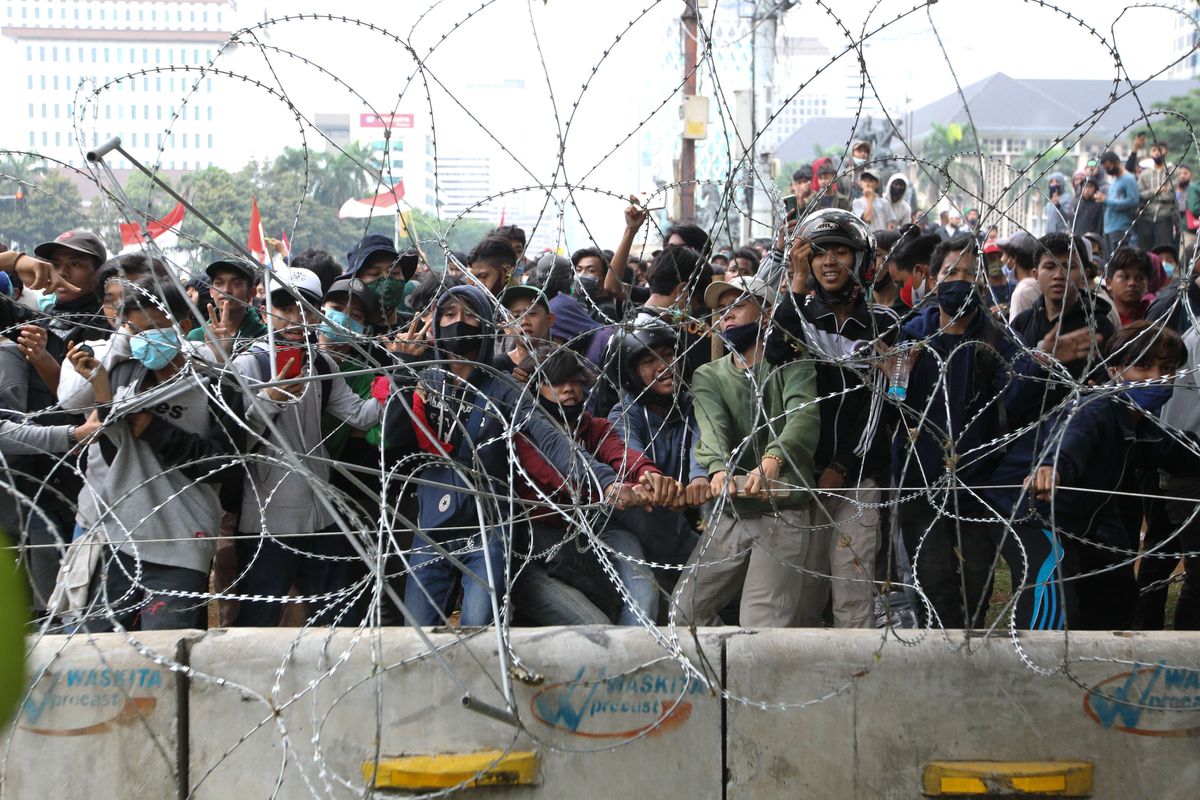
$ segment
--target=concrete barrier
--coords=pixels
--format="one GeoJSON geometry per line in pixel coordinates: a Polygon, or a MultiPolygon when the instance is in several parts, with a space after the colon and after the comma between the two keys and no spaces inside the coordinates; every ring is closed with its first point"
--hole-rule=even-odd
{"type": "MultiPolygon", "coordinates": [[[[506,759],[478,795],[493,798],[683,797],[688,798],[917,798],[941,786],[1003,783],[1004,762],[1057,762],[1095,798],[1192,798],[1200,784],[1200,634],[1026,634],[1020,640],[1030,662],[1057,673],[1036,675],[1005,638],[964,641],[930,634],[907,646],[873,631],[711,629],[686,642],[687,656],[724,681],[735,700],[723,701],[695,682],[643,630],[610,628],[517,630],[509,639],[517,727],[487,714],[504,707],[494,631],[466,637],[431,633],[435,656],[414,631],[394,628],[367,632],[282,629],[140,634],[146,656],[121,635],[45,637],[31,648],[32,689],[6,740],[1,788],[5,797],[224,798],[363,797],[368,781],[429,779],[429,786],[452,785],[491,760],[506,759]],[[191,664],[194,676],[183,681],[153,654],[191,664]],[[463,708],[465,693],[486,713],[463,708]],[[780,711],[771,705],[810,704],[780,711]]],[[[1042,764],[1021,763],[1010,781],[1053,785],[1042,764]]]]}
{"type": "Polygon", "coordinates": [[[1074,633],[1067,649],[1061,634],[1022,634],[1021,641],[1035,665],[1052,668],[1064,659],[1077,683],[1062,674],[1043,676],[1028,670],[1007,638],[972,641],[969,650],[934,634],[910,648],[890,639],[875,659],[879,632],[786,630],[731,638],[726,645],[728,687],[732,693],[770,702],[802,703],[846,686],[844,693],[802,709],[773,712],[731,702],[726,710],[730,798],[820,797],[825,798],[919,798],[925,764],[938,760],[1081,761],[1094,763],[1094,798],[1192,798],[1200,788],[1200,634],[1150,634],[1074,633]]]}
{"type": "Polygon", "coordinates": [[[32,683],[5,740],[3,768],[0,778],[6,798],[169,798],[178,796],[179,742],[181,684],[169,666],[156,662],[156,656],[175,661],[191,631],[137,634],[145,653],[134,647],[126,636],[110,634],[44,637],[30,648],[27,673],[32,683]]]}
{"type": "MultiPolygon", "coordinates": [[[[524,731],[462,707],[464,691],[490,706],[504,708],[494,633],[489,631],[461,643],[448,633],[431,636],[453,678],[412,631],[388,630],[379,637],[318,631],[297,638],[296,630],[239,630],[210,633],[191,648],[193,669],[224,678],[224,684],[193,678],[189,698],[191,786],[196,798],[363,797],[363,764],[378,757],[513,749],[540,753],[539,787],[488,787],[487,797],[588,798],[629,795],[658,786],[670,786],[672,795],[698,800],[721,797],[721,709],[720,700],[686,675],[643,630],[584,628],[513,631],[509,645],[517,657],[513,694],[524,731]]],[[[716,671],[720,670],[721,639],[711,635],[701,640],[716,671]]]]}

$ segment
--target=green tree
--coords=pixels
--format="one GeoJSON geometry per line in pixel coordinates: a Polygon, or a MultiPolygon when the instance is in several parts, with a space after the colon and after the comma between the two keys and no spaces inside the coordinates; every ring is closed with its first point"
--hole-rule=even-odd
{"type": "Polygon", "coordinates": [[[930,183],[938,187],[936,194],[946,193],[960,206],[966,197],[977,198],[982,194],[983,182],[979,167],[979,157],[971,154],[985,152],[972,126],[965,127],[957,123],[942,125],[933,122],[933,130],[921,144],[920,153],[922,158],[939,166],[939,171],[927,166],[921,166],[920,170],[927,173],[930,183]]]}
{"type": "Polygon", "coordinates": [[[1180,115],[1183,119],[1173,116],[1151,116],[1148,125],[1140,128],[1139,132],[1145,133],[1148,141],[1162,140],[1167,143],[1171,160],[1177,163],[1189,162],[1194,165],[1197,160],[1197,148],[1192,130],[1196,131],[1195,137],[1200,139],[1200,87],[1185,94],[1154,105],[1155,110],[1168,110],[1180,115]]]}
{"type": "MultiPolygon", "coordinates": [[[[61,171],[47,171],[44,175],[30,176],[28,182],[23,183],[25,198],[21,203],[7,202],[0,205],[0,242],[5,242],[17,250],[29,252],[40,243],[52,240],[60,233],[76,228],[96,228],[83,213],[81,195],[73,180],[61,171]]],[[[110,246],[116,244],[111,240],[106,243],[110,246]]]]}

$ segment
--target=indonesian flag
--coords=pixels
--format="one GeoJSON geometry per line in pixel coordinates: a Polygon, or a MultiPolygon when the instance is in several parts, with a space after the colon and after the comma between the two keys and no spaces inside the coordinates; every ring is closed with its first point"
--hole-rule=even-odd
{"type": "MultiPolygon", "coordinates": [[[[179,227],[185,215],[185,209],[182,203],[178,203],[169,213],[159,220],[151,220],[144,229],[159,248],[164,249],[176,247],[178,243],[179,227]]],[[[120,223],[119,228],[122,248],[119,254],[125,254],[140,250],[146,242],[143,233],[143,223],[120,223]]]]}
{"type": "Polygon", "coordinates": [[[283,249],[282,256],[286,257],[290,256],[291,245],[286,233],[286,231],[281,231],[280,241],[283,249]]]}
{"type": "Polygon", "coordinates": [[[392,215],[398,211],[399,205],[405,194],[404,190],[403,181],[399,181],[393,188],[383,193],[370,198],[347,200],[341,207],[338,213],[338,219],[357,218],[392,215]]]}
{"type": "Polygon", "coordinates": [[[266,245],[266,239],[262,224],[259,208],[255,196],[252,200],[252,208],[250,220],[247,248],[260,264],[269,265],[270,261],[266,245]]]}

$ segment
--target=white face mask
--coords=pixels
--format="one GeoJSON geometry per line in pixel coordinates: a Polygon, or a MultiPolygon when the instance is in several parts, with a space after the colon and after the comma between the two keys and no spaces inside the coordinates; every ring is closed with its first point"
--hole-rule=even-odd
{"type": "Polygon", "coordinates": [[[919,284],[914,280],[912,291],[912,298],[914,307],[920,303],[924,298],[928,296],[929,292],[927,288],[928,277],[919,284]]]}

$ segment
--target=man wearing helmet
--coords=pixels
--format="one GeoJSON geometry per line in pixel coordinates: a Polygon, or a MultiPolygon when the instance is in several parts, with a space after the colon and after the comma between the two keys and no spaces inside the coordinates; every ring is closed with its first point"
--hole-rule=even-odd
{"type": "Polygon", "coordinates": [[[674,507],[626,512],[625,528],[632,531],[642,541],[649,559],[660,563],[684,564],[694,548],[698,537],[683,512],[685,507],[698,507],[709,499],[708,473],[695,458],[695,443],[699,435],[693,408],[693,397],[683,381],[682,357],[678,354],[678,336],[670,324],[655,318],[641,319],[623,331],[618,329],[613,338],[608,361],[623,398],[610,412],[609,419],[627,446],[643,453],[667,476],[680,482],[684,490],[674,507]]]}
{"type": "Polygon", "coordinates": [[[793,291],[781,300],[767,345],[767,358],[778,364],[799,359],[815,360],[822,431],[814,460],[814,482],[819,491],[811,506],[810,536],[815,540],[805,567],[820,578],[807,573],[797,623],[816,626],[829,596],[831,575],[835,626],[842,627],[873,627],[874,562],[878,543],[878,509],[880,486],[886,485],[890,461],[885,431],[891,410],[885,401],[886,376],[871,364],[878,348],[896,342],[900,321],[893,310],[869,303],[868,294],[875,262],[875,240],[861,219],[843,210],[831,209],[814,212],[801,222],[791,254],[793,291]],[[810,296],[804,289],[811,276],[816,288],[810,296]]]}

